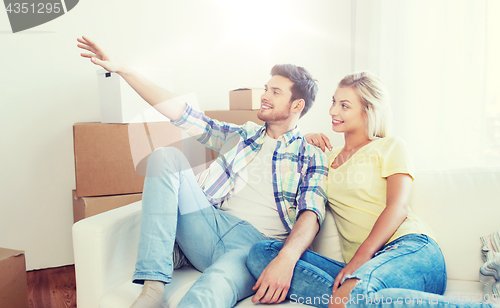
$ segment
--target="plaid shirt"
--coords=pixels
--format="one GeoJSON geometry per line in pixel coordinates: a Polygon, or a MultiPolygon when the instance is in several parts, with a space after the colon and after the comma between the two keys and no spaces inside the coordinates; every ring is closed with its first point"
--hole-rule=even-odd
{"type": "MultiPolygon", "coordinates": [[[[297,128],[296,128],[279,137],[272,161],[272,175],[274,195],[279,215],[286,229],[290,232],[298,214],[304,210],[311,210],[317,214],[320,225],[323,221],[325,212],[327,175],[328,171],[326,155],[314,146],[308,144],[297,128]]],[[[198,175],[198,182],[208,199],[214,206],[218,207],[233,194],[235,175],[247,165],[254,158],[261,148],[266,130],[266,126],[261,126],[249,121],[242,126],[213,120],[189,106],[179,120],[171,123],[185,130],[190,135],[206,146],[220,153],[216,160],[212,163],[208,169],[198,175]]]]}

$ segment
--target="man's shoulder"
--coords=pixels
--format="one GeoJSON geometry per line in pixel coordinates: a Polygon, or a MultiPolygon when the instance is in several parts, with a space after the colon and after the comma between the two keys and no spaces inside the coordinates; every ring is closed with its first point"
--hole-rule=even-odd
{"type": "Polygon", "coordinates": [[[299,155],[302,155],[314,158],[317,160],[323,161],[325,165],[327,159],[326,154],[319,148],[313,145],[309,144],[306,140],[303,135],[298,135],[297,138],[296,142],[298,143],[299,149],[299,155]]]}
{"type": "Polygon", "coordinates": [[[248,121],[241,125],[242,129],[249,131],[260,131],[263,127],[263,126],[251,121],[248,121]]]}
{"type": "Polygon", "coordinates": [[[254,122],[250,121],[248,121],[241,125],[238,125],[239,129],[238,130],[238,134],[245,140],[258,138],[261,134],[264,127],[254,122]]]}

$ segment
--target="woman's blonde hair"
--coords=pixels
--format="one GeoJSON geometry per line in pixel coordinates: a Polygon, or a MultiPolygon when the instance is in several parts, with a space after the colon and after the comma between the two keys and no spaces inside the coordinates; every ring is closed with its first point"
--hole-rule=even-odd
{"type": "Polygon", "coordinates": [[[380,79],[373,74],[367,71],[353,73],[346,76],[340,81],[338,86],[343,88],[348,87],[354,90],[354,91],[359,97],[366,115],[367,122],[366,129],[367,135],[370,139],[374,139],[378,137],[382,138],[388,136],[391,117],[391,113],[389,103],[389,96],[386,88],[380,79]]]}

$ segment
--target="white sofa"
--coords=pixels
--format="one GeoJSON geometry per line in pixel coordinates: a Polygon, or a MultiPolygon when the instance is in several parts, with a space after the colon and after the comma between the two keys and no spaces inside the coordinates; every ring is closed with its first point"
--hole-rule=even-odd
{"type": "MultiPolygon", "coordinates": [[[[448,274],[448,287],[445,295],[466,298],[472,295],[483,296],[483,286],[478,280],[478,271],[483,262],[479,237],[490,234],[500,229],[500,167],[434,171],[417,171],[410,203],[413,211],[427,222],[434,230],[446,259],[448,274]]],[[[73,226],[73,236],[77,289],[77,303],[79,308],[128,308],[141,292],[141,286],[133,284],[131,279],[134,268],[138,244],[141,209],[141,201],[79,221],[73,226]]],[[[165,287],[165,301],[169,307],[174,308],[188,289],[201,273],[190,267],[184,267],[174,271],[172,283],[165,287]]],[[[339,249],[337,229],[330,212],[313,245],[314,250],[335,259],[341,258],[339,249]]],[[[248,298],[236,304],[238,308],[254,306],[248,298]]],[[[297,303],[280,304],[279,307],[297,307],[297,303]]]]}

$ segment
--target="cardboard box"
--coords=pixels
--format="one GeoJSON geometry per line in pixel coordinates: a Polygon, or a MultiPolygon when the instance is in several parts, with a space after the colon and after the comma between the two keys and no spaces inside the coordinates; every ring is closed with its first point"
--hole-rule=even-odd
{"type": "Polygon", "coordinates": [[[28,308],[28,298],[27,279],[25,257],[24,251],[15,250],[3,248],[0,248],[0,307],[19,308],[28,308]]]}
{"type": "Polygon", "coordinates": [[[229,110],[253,110],[260,109],[260,98],[265,90],[261,88],[241,88],[229,92],[229,110]]]}
{"type": "Polygon", "coordinates": [[[251,121],[256,123],[260,125],[264,125],[264,121],[260,120],[257,116],[259,110],[217,110],[215,111],[205,111],[205,115],[215,120],[227,122],[236,124],[241,125],[247,122],[247,121],[251,121]]]}
{"type": "Polygon", "coordinates": [[[160,147],[172,146],[182,150],[182,131],[168,122],[155,122],[151,123],[112,124],[92,123],[77,123],[73,126],[75,162],[76,192],[78,197],[96,196],[141,193],[143,188],[146,160],[153,150],[160,147]]]}
{"type": "Polygon", "coordinates": [[[230,110],[255,110],[260,109],[261,103],[261,97],[265,90],[261,88],[241,88],[229,92],[230,110]]]}
{"type": "MultiPolygon", "coordinates": [[[[264,125],[264,121],[258,119],[257,115],[260,110],[218,110],[216,111],[205,111],[205,115],[215,120],[227,122],[236,124],[241,125],[249,121],[255,122],[260,125],[264,125]]],[[[217,158],[218,152],[208,148],[206,148],[206,155],[207,167],[217,158]]]]}
{"type": "MultiPolygon", "coordinates": [[[[152,107],[133,90],[124,79],[117,74],[108,72],[103,69],[97,70],[101,113],[101,123],[121,123],[144,122],[153,122],[170,121],[153,107],[152,107]]],[[[159,69],[139,67],[133,67],[136,71],[157,85],[173,93],[173,75],[171,70],[166,68],[159,69]]]]}
{"type": "Polygon", "coordinates": [[[137,201],[142,200],[142,193],[135,194],[117,195],[110,196],[88,197],[78,197],[76,194],[76,190],[73,190],[73,205],[74,221],[75,223],[80,220],[89,217],[123,206],[129,204],[133,203],[137,201]]]}

